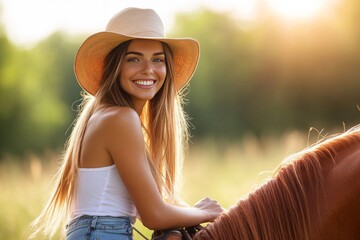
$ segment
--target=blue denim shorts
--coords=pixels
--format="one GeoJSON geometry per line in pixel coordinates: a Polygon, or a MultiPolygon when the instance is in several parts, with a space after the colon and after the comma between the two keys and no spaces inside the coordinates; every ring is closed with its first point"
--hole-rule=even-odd
{"type": "Polygon", "coordinates": [[[72,220],[67,226],[66,239],[69,240],[129,240],[133,240],[133,236],[132,231],[133,231],[132,224],[130,218],[124,217],[95,216],[82,216],[72,220]]]}

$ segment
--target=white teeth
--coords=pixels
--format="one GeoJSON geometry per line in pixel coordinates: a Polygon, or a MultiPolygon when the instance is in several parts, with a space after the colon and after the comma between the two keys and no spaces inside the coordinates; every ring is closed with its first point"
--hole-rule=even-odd
{"type": "Polygon", "coordinates": [[[148,81],[135,81],[136,84],[141,85],[148,86],[154,84],[154,81],[150,80],[146,80],[148,81]]]}

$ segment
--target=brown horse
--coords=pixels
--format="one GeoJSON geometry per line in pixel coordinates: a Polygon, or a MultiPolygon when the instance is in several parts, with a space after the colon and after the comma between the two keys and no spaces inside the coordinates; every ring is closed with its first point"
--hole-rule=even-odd
{"type": "Polygon", "coordinates": [[[360,239],[360,125],[344,133],[327,139],[286,159],[275,172],[272,178],[234,206],[226,213],[221,215],[218,219],[196,234],[195,240],[224,240],[237,239],[246,240],[251,239],[272,240],[339,239],[343,240],[360,239]]]}

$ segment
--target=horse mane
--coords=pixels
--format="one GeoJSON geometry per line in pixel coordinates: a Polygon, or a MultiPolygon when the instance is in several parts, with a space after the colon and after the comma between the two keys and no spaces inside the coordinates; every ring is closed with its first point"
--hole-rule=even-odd
{"type": "Polygon", "coordinates": [[[339,156],[345,153],[350,147],[360,143],[360,124],[344,133],[324,139],[320,142],[285,159],[275,171],[270,179],[248,195],[245,199],[241,200],[226,213],[222,214],[214,223],[210,224],[196,235],[194,239],[261,239],[268,240],[272,239],[276,240],[281,239],[310,239],[311,223],[311,216],[318,216],[319,212],[319,200],[324,194],[324,188],[325,172],[341,160],[339,156]],[[315,209],[315,214],[312,210],[315,209]]]}

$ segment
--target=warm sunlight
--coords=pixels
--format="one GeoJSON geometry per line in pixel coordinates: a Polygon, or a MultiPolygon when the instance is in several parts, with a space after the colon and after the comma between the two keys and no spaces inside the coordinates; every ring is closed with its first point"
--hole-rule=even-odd
{"type": "Polygon", "coordinates": [[[270,9],[272,10],[281,17],[289,19],[308,19],[316,16],[325,6],[329,1],[323,0],[266,0],[268,4],[270,9]]]}
{"type": "Polygon", "coordinates": [[[53,32],[59,30],[64,30],[71,33],[86,33],[99,31],[104,27],[109,17],[114,13],[115,9],[121,9],[129,6],[155,9],[164,20],[165,30],[170,29],[175,15],[180,12],[194,11],[198,8],[202,6],[216,11],[230,13],[234,16],[242,21],[243,27],[252,27],[251,22],[256,22],[263,12],[264,8],[269,9],[275,14],[287,20],[291,19],[300,20],[312,19],[331,7],[333,4],[342,0],[220,0],[193,0],[171,1],[164,0],[152,1],[143,0],[121,1],[116,0],[98,1],[78,0],[74,1],[68,0],[0,0],[2,9],[6,9],[0,16],[0,22],[3,18],[4,27],[11,41],[22,44],[27,44],[34,43],[44,38],[53,32]]]}

